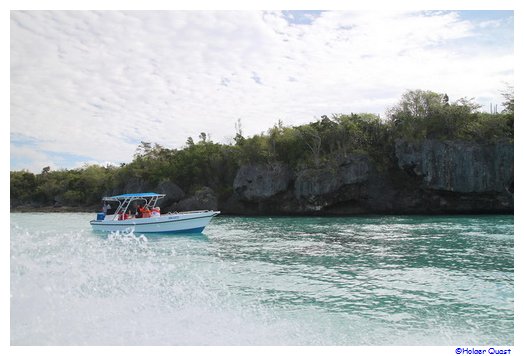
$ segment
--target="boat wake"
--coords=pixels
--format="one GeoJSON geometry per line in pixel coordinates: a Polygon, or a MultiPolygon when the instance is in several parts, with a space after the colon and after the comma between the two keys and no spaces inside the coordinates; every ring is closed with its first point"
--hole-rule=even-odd
{"type": "Polygon", "coordinates": [[[129,228],[122,231],[116,231],[108,233],[107,238],[108,241],[116,241],[129,244],[134,244],[138,245],[147,244],[148,240],[146,236],[142,234],[138,235],[139,236],[135,235],[133,228],[129,228]]]}

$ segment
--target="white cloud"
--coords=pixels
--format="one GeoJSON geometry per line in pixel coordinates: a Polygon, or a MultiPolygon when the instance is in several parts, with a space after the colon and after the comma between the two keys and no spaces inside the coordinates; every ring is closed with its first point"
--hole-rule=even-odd
{"type": "Polygon", "coordinates": [[[501,20],[486,20],[488,21],[483,21],[478,24],[479,27],[482,28],[497,28],[501,26],[501,20]]]}
{"type": "Polygon", "coordinates": [[[20,170],[24,169],[33,172],[40,173],[43,167],[49,166],[55,169],[59,167],[53,160],[53,158],[42,152],[30,147],[23,147],[15,146],[11,148],[11,160],[17,161],[22,160],[21,164],[15,164],[10,166],[11,170],[20,170]]]}
{"type": "Polygon", "coordinates": [[[197,137],[200,132],[210,133],[213,139],[221,141],[233,135],[235,121],[241,117],[245,133],[251,135],[265,130],[281,118],[287,124],[305,123],[324,114],[367,111],[381,113],[398,99],[404,90],[419,88],[446,92],[452,97],[470,96],[497,101],[504,81],[511,82],[513,73],[512,47],[505,53],[486,51],[469,44],[475,41],[475,24],[461,19],[455,12],[323,12],[308,24],[291,24],[281,12],[231,11],[210,12],[170,11],[87,12],[81,11],[25,12],[13,11],[11,15],[11,133],[32,138],[39,142],[36,149],[87,157],[95,161],[129,162],[139,141],[151,141],[175,148],[183,146],[188,136],[197,137]]]}

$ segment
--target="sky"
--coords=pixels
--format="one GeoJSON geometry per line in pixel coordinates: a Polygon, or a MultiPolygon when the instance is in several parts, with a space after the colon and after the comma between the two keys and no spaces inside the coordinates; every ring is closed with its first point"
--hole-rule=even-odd
{"type": "Polygon", "coordinates": [[[303,11],[17,11],[10,11],[10,169],[39,173],[46,166],[56,169],[73,169],[88,164],[117,164],[130,162],[141,141],[157,143],[168,148],[183,148],[188,137],[198,140],[199,133],[206,132],[214,142],[231,143],[236,131],[235,124],[240,120],[244,137],[264,132],[280,120],[288,126],[312,122],[324,115],[366,112],[378,114],[385,118],[386,109],[398,102],[405,91],[415,89],[447,93],[451,101],[464,97],[473,98],[489,113],[491,104],[501,109],[501,91],[513,84],[514,66],[513,11],[303,11]]]}

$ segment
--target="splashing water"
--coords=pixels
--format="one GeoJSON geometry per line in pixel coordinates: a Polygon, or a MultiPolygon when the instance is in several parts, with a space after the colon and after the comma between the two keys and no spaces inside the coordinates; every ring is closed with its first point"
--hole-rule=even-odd
{"type": "Polygon", "coordinates": [[[224,217],[213,220],[202,235],[137,235],[132,231],[96,235],[88,227],[89,214],[11,214],[11,344],[16,345],[406,345],[513,344],[513,216],[470,217],[283,218],[242,218],[224,217]]]}

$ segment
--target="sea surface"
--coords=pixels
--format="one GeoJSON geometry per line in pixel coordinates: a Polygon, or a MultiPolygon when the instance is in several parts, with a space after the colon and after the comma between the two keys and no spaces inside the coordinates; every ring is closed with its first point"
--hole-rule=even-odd
{"type": "Polygon", "coordinates": [[[10,269],[11,345],[474,345],[514,345],[514,216],[391,216],[334,218],[312,217],[216,217],[201,235],[95,234],[88,224],[95,214],[69,213],[12,213],[10,219],[10,269]]]}

